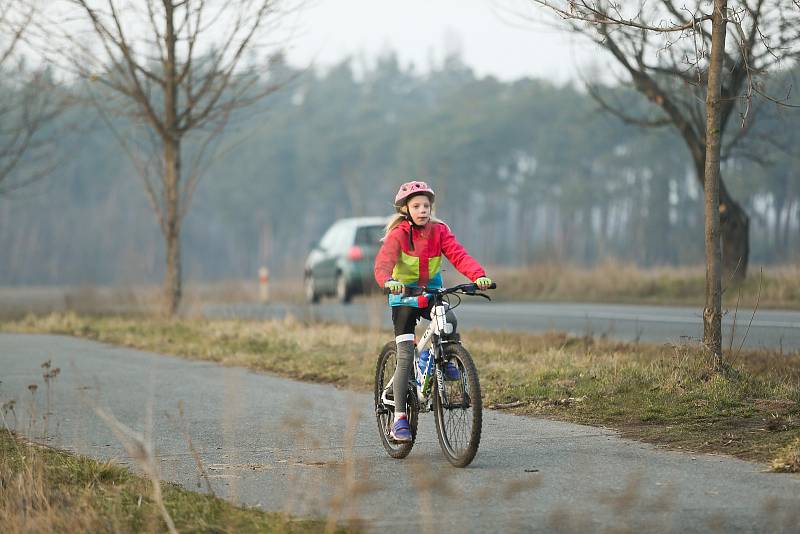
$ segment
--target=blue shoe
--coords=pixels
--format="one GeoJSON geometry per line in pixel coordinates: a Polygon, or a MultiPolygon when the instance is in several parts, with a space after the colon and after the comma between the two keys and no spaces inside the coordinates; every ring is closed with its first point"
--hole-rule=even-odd
{"type": "Polygon", "coordinates": [[[456,381],[460,379],[461,375],[457,365],[451,361],[447,361],[444,366],[444,370],[445,380],[450,381],[456,381]]]}
{"type": "Polygon", "coordinates": [[[397,442],[412,442],[412,436],[408,419],[406,417],[402,417],[393,423],[390,433],[390,437],[397,442]]]}

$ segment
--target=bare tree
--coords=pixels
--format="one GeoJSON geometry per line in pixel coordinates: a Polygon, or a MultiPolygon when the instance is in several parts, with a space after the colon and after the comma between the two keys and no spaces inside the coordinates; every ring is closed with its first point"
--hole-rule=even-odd
{"type": "MultiPolygon", "coordinates": [[[[590,87],[591,93],[605,109],[631,124],[654,127],[671,126],[681,135],[690,153],[697,179],[704,185],[706,149],[706,129],[705,96],[709,74],[709,60],[713,34],[711,26],[713,7],[708,0],[694,0],[686,3],[678,0],[636,1],[621,4],[604,0],[530,0],[555,10],[572,30],[588,37],[607,50],[621,68],[620,81],[633,87],[648,98],[659,111],[645,116],[633,115],[625,103],[607,101],[597,84],[590,87]]],[[[720,132],[723,142],[721,157],[725,161],[745,141],[755,119],[753,96],[763,94],[764,76],[797,59],[800,40],[800,11],[783,0],[736,0],[725,7],[725,22],[733,28],[730,39],[723,43],[723,65],[721,73],[720,132]],[[734,132],[729,131],[731,123],[740,127],[734,132]]],[[[749,218],[721,179],[719,187],[723,268],[726,277],[739,281],[746,276],[749,258],[749,218]]]]}
{"type": "Polygon", "coordinates": [[[164,284],[166,311],[170,316],[177,312],[182,295],[181,224],[187,213],[203,167],[207,150],[224,128],[234,110],[252,104],[280,86],[269,78],[266,60],[258,70],[244,64],[250,58],[263,59],[261,52],[281,39],[277,34],[279,21],[287,12],[288,0],[61,0],[60,20],[49,23],[47,34],[59,49],[49,49],[65,65],[89,82],[95,103],[112,127],[111,116],[123,116],[147,130],[147,136],[126,135],[115,129],[115,133],[138,170],[165,242],[166,264],[164,284]]]}
{"type": "Polygon", "coordinates": [[[604,108],[629,123],[644,126],[672,126],[678,130],[689,150],[697,178],[703,184],[705,193],[707,277],[704,317],[704,341],[715,356],[719,367],[723,364],[721,348],[721,269],[733,280],[745,277],[749,256],[749,218],[739,204],[732,198],[720,176],[720,161],[730,155],[746,136],[753,121],[753,95],[763,94],[763,75],[797,58],[800,39],[800,13],[780,0],[737,0],[732,8],[725,0],[714,0],[710,12],[703,11],[708,2],[697,0],[691,5],[672,0],[642,1],[621,4],[606,0],[530,0],[556,12],[573,30],[589,37],[609,52],[622,69],[621,82],[630,84],[654,104],[658,112],[647,116],[632,115],[629,106],[607,101],[597,86],[590,86],[591,93],[604,108]],[[725,131],[738,110],[739,130],[727,136],[725,131]],[[726,40],[728,25],[734,28],[733,44],[726,40]]]}
{"type": "Polygon", "coordinates": [[[723,58],[725,48],[727,24],[725,19],[727,0],[714,0],[712,16],[712,37],[710,58],[707,77],[706,112],[706,144],[704,178],[706,277],[705,288],[705,305],[703,317],[704,329],[704,343],[715,358],[717,368],[721,368],[723,363],[722,353],[721,306],[721,246],[720,233],[722,204],[720,202],[720,158],[722,137],[721,133],[722,81],[723,58]]]}
{"type": "Polygon", "coordinates": [[[30,61],[26,61],[20,50],[25,43],[27,34],[37,14],[37,3],[18,0],[0,0],[0,196],[6,195],[45,176],[52,167],[52,160],[46,152],[50,139],[44,133],[45,128],[64,108],[64,102],[56,88],[52,86],[47,68],[43,65],[31,65],[30,61]]]}

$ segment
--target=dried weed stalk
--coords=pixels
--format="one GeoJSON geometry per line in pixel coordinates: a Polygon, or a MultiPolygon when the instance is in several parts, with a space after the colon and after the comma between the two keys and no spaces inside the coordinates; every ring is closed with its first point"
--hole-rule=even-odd
{"type": "Polygon", "coordinates": [[[95,407],[94,411],[109,427],[125,449],[129,456],[136,461],[151,481],[153,492],[153,498],[158,507],[170,533],[177,534],[173,521],[164,503],[160,483],[160,472],[157,459],[154,455],[150,441],[145,439],[143,434],[137,432],[123,424],[111,413],[99,407],[95,407]]]}
{"type": "Polygon", "coordinates": [[[355,505],[360,497],[374,491],[378,487],[365,478],[361,479],[356,468],[355,445],[355,438],[360,409],[353,404],[350,409],[344,435],[344,448],[345,454],[342,472],[340,478],[339,490],[331,499],[325,530],[325,534],[331,534],[336,531],[337,522],[341,518],[345,518],[349,524],[359,524],[355,505]]]}
{"type": "Polygon", "coordinates": [[[199,474],[205,483],[208,493],[213,496],[216,496],[210,483],[209,477],[198,451],[194,445],[190,434],[188,430],[188,425],[185,417],[183,400],[178,402],[179,426],[182,434],[194,459],[199,474]]]}

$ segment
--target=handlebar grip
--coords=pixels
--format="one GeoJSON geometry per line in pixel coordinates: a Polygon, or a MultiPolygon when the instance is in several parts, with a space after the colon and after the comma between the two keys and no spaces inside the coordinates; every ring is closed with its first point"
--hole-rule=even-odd
{"type": "MultiPolygon", "coordinates": [[[[383,291],[383,295],[392,295],[395,294],[391,292],[388,288],[384,288],[383,291]]],[[[404,288],[403,293],[399,294],[401,296],[409,296],[408,292],[409,288],[405,287],[407,288],[404,288]]]]}
{"type": "MultiPolygon", "coordinates": [[[[492,282],[486,289],[496,289],[497,285],[496,282],[492,282]]],[[[471,285],[474,291],[481,291],[478,287],[476,283],[471,284],[471,285]]]]}

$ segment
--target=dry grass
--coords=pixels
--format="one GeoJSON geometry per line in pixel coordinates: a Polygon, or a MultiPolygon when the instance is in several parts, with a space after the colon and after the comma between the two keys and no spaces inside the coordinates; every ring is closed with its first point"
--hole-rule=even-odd
{"type": "MultiPolygon", "coordinates": [[[[591,268],[555,263],[536,264],[522,268],[494,266],[489,269],[491,275],[501,282],[498,290],[492,294],[500,300],[641,303],[701,306],[703,301],[705,277],[704,267],[661,267],[644,269],[632,264],[609,260],[591,268]]],[[[156,285],[122,287],[105,287],[101,286],[0,288],[0,318],[18,319],[29,313],[39,314],[52,312],[154,314],[163,309],[162,290],[156,285]]],[[[724,282],[723,306],[730,309],[751,307],[768,308],[800,309],[800,266],[765,266],[762,273],[758,266],[750,267],[750,277],[737,287],[724,282]]],[[[257,280],[231,280],[208,283],[186,283],[181,311],[187,316],[200,315],[204,304],[258,302],[259,290],[257,280]]],[[[299,275],[273,279],[270,284],[269,297],[271,301],[297,303],[303,302],[303,281],[299,275]]],[[[465,282],[459,274],[451,269],[448,274],[451,283],[465,282]]]]}
{"type": "MultiPolygon", "coordinates": [[[[3,533],[100,532],[163,532],[167,530],[159,505],[153,498],[153,487],[150,481],[110,462],[100,462],[29,443],[8,431],[0,430],[0,515],[3,533]]],[[[161,482],[159,486],[162,493],[164,506],[169,509],[177,530],[183,532],[319,532],[324,523],[316,521],[294,521],[284,515],[237,507],[215,497],[189,492],[175,485],[161,482]]]]}
{"type": "Polygon", "coordinates": [[[171,354],[279,373],[285,376],[304,380],[346,384],[362,391],[372,386],[375,355],[386,339],[386,333],[361,329],[356,336],[353,327],[342,325],[309,326],[295,320],[254,322],[233,320],[168,320],[152,317],[108,317],[94,318],[68,313],[47,315],[42,317],[30,316],[20,321],[0,323],[0,330],[11,330],[25,332],[45,332],[77,336],[151,351],[171,354]]]}
{"type": "Polygon", "coordinates": [[[778,452],[777,456],[772,460],[771,465],[772,470],[779,472],[783,472],[800,473],[800,438],[797,438],[778,452]]]}
{"type": "MultiPolygon", "coordinates": [[[[675,448],[725,453],[748,459],[768,462],[800,434],[800,354],[783,355],[762,351],[743,351],[736,360],[737,373],[722,375],[715,373],[702,351],[695,345],[682,346],[624,343],[554,333],[542,335],[516,333],[471,331],[464,337],[480,371],[485,405],[520,413],[617,428],[626,435],[675,448]]],[[[330,383],[366,392],[372,388],[376,355],[391,333],[378,330],[336,324],[307,325],[297,321],[173,320],[124,317],[88,317],[71,314],[59,314],[0,324],[0,330],[61,333],[153,351],[273,372],[290,378],[330,383]]]]}
{"type": "MultiPolygon", "coordinates": [[[[503,281],[497,292],[499,297],[512,300],[533,300],[701,305],[703,301],[705,278],[704,266],[688,267],[661,267],[644,269],[635,265],[609,260],[591,268],[553,263],[536,264],[526,268],[509,268],[497,267],[490,269],[492,276],[503,281]]],[[[796,309],[800,306],[800,265],[785,266],[764,266],[763,273],[758,266],[751,266],[747,280],[742,285],[731,285],[727,280],[723,282],[724,293],[723,304],[727,307],[734,307],[739,299],[739,307],[754,307],[759,300],[759,307],[785,308],[796,309]]]]}
{"type": "MultiPolygon", "coordinates": [[[[150,315],[158,313],[164,308],[162,289],[159,285],[119,286],[115,287],[90,285],[83,286],[49,287],[44,286],[0,287],[0,318],[12,319],[19,318],[31,313],[38,314],[54,312],[98,313],[117,313],[150,315]]],[[[188,283],[184,288],[182,311],[188,315],[197,314],[205,303],[257,302],[259,298],[258,282],[254,280],[224,280],[211,283],[188,283]]],[[[284,302],[301,302],[303,298],[302,279],[285,279],[270,285],[269,300],[284,302]]]]}

